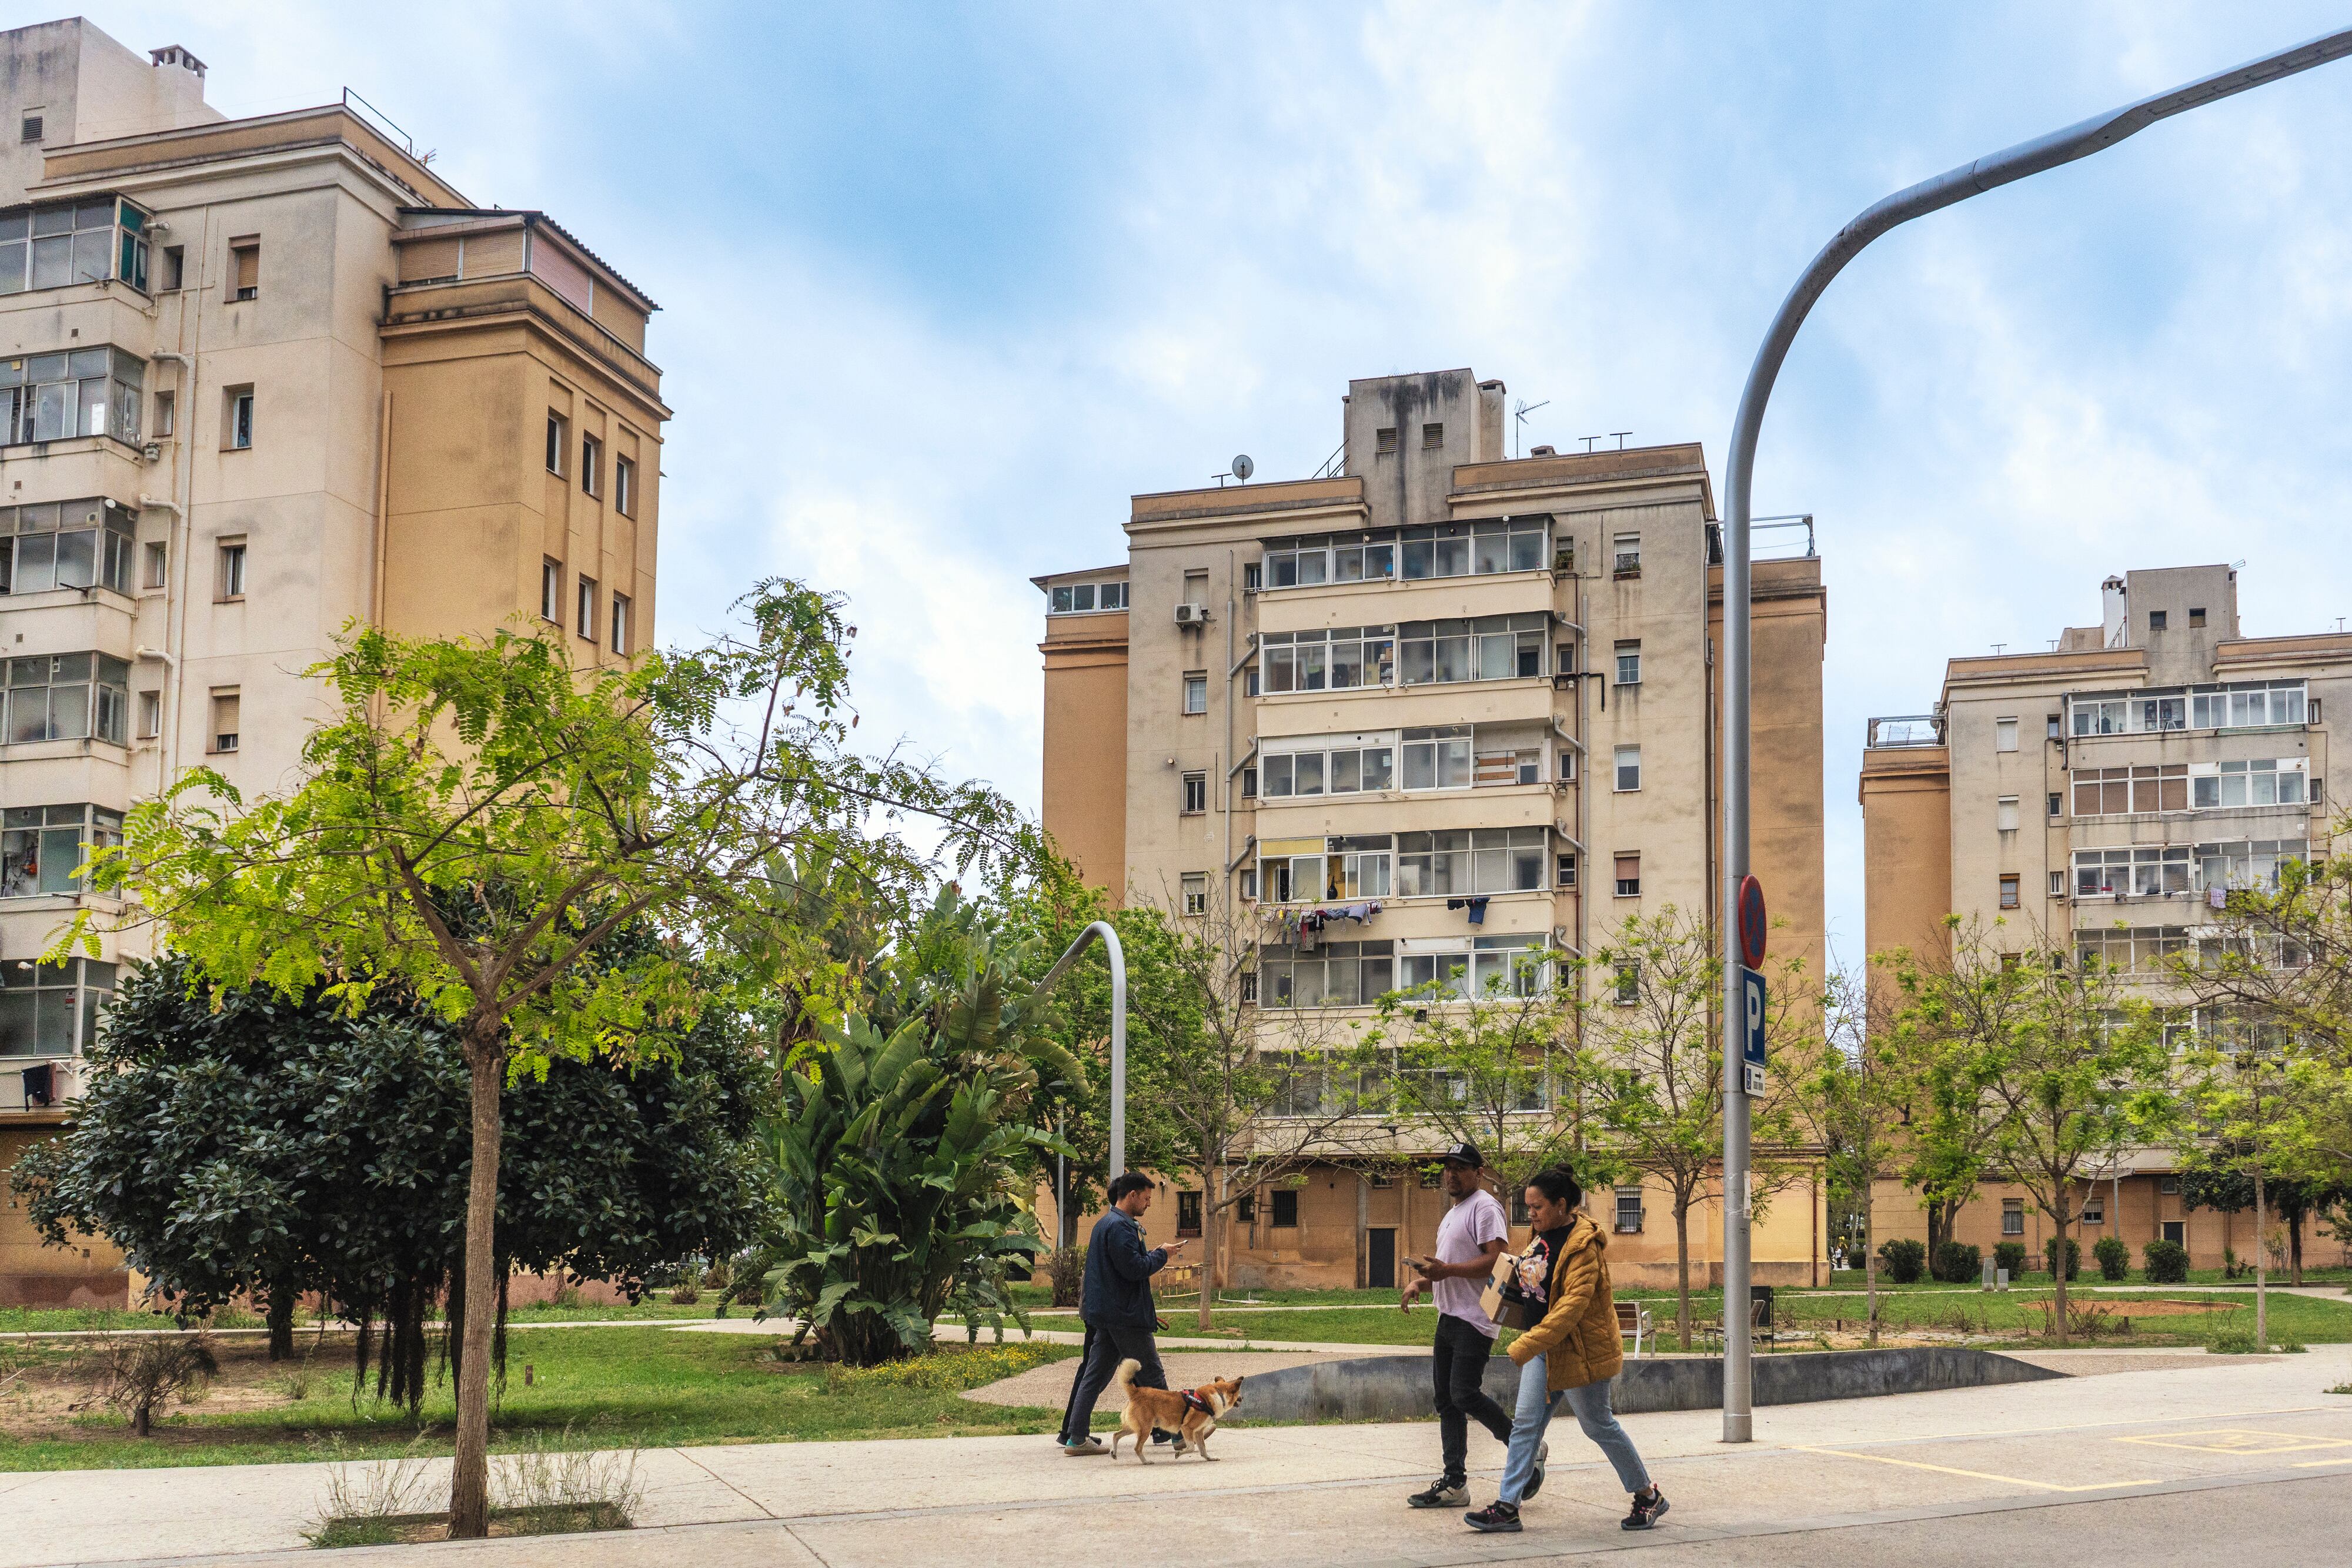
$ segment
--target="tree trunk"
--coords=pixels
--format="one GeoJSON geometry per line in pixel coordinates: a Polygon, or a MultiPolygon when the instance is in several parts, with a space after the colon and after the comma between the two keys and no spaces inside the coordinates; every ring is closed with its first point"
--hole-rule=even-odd
{"type": "Polygon", "coordinates": [[[1928,1256],[1932,1259],[1942,1241],[1948,1239],[1952,1220],[1952,1207],[1940,1200],[1930,1199],[1926,1205],[1927,1236],[1927,1240],[1928,1256]]]}
{"type": "Polygon", "coordinates": [[[1878,1348],[1880,1317],[1874,1243],[1874,1206],[1866,1200],[1864,1208],[1864,1263],[1868,1320],[1867,1326],[1867,1343],[1870,1348],[1878,1348]]]}
{"type": "Polygon", "coordinates": [[[293,1355],[295,1309],[299,1293],[297,1285],[289,1280],[274,1282],[268,1291],[267,1320],[268,1333],[268,1359],[273,1363],[288,1360],[293,1355]]]}
{"type": "MultiPolygon", "coordinates": [[[[1688,1205],[1677,1195],[1675,1214],[1676,1231],[1678,1279],[1677,1328],[1680,1350],[1687,1354],[1691,1349],[1692,1321],[1688,1232],[1688,1205]]],[[[1727,1335],[1729,1328],[1727,1317],[1724,1327],[1727,1335]]]]}
{"type": "Polygon", "coordinates": [[[2289,1216],[2289,1244],[2290,1281],[2292,1286],[2300,1287],[2304,1284],[2303,1272],[2303,1240],[2301,1232],[2303,1211],[2298,1208],[2289,1216]]]}
{"type": "Polygon", "coordinates": [[[471,1155],[464,1249],[467,1284],[461,1333],[462,1357],[457,1380],[457,1423],[451,1492],[449,1539],[478,1539],[487,1537],[488,1507],[487,1453],[493,1323],[498,1291],[493,1287],[497,1197],[501,1135],[500,1103],[505,1069],[502,1033],[495,1020],[469,1028],[466,1045],[471,1082],[471,1155]]]}
{"type": "Polygon", "coordinates": [[[1198,1284],[1197,1305],[1197,1329],[1206,1335],[1213,1329],[1213,1304],[1215,1253],[1218,1222],[1216,1167],[1213,1147],[1204,1143],[1202,1154],[1202,1252],[1196,1270],[1198,1284]]]}
{"type": "Polygon", "coordinates": [[[2057,1343],[2062,1349],[2069,1343],[2066,1316],[2066,1272],[2068,1231],[2064,1187],[2060,1186],[2057,1195],[2056,1213],[2053,1217],[2055,1241],[2054,1251],[2051,1260],[2054,1288],[2053,1328],[2057,1343]]]}

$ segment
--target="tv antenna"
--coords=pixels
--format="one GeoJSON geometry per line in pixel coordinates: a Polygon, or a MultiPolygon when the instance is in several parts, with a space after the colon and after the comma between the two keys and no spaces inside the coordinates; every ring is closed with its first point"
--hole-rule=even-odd
{"type": "Polygon", "coordinates": [[[1513,455],[1515,458],[1519,455],[1523,426],[1528,414],[1549,404],[1549,400],[1530,403],[1523,400],[1518,400],[1514,410],[1513,455]]]}
{"type": "Polygon", "coordinates": [[[1633,434],[1631,431],[1621,431],[1609,434],[1616,438],[1618,443],[1617,450],[1621,452],[1624,451],[1624,442],[1626,437],[1633,434]]]}
{"type": "Polygon", "coordinates": [[[1586,455],[1591,455],[1596,442],[1603,437],[1600,435],[1591,435],[1583,437],[1574,438],[1582,441],[1586,447],[1586,455]]]}
{"type": "Polygon", "coordinates": [[[1254,462],[1246,454],[1234,456],[1227,472],[1213,476],[1221,488],[1228,476],[1242,482],[1246,482],[1254,473],[1254,462]]]}

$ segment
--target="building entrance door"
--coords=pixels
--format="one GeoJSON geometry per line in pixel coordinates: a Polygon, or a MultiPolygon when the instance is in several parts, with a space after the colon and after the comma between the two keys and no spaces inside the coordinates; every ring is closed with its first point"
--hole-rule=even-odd
{"type": "Polygon", "coordinates": [[[1392,1228],[1376,1228],[1368,1230],[1367,1271],[1366,1289],[1393,1289],[1395,1282],[1395,1252],[1396,1230],[1392,1228]]]}

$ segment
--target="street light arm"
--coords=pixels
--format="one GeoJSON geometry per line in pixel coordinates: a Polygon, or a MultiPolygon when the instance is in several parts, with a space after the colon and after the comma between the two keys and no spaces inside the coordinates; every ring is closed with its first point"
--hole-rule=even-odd
{"type": "Polygon", "coordinates": [[[1089,922],[1028,995],[1028,1007],[1041,1002],[1068,972],[1090,940],[1099,939],[1106,949],[1112,978],[1111,1083],[1109,1126],[1109,1180],[1125,1173],[1126,968],[1121,944],[1115,929],[1107,921],[1089,922]]]}
{"type": "Polygon", "coordinates": [[[1721,680],[1721,892],[1717,906],[1724,973],[1721,1021],[1725,1091],[1724,1219],[1725,1328],[1724,1440],[1750,1440],[1748,1106],[1742,1082],[1743,987],[1734,911],[1738,883],[1748,872],[1750,515],[1753,463],[1763,413],[1785,356],[1814,304],[1845,266],[1874,240],[1899,225],[1989,191],[2105,150],[2160,120],[2352,54],[2352,28],[2343,28],[1976,160],[1880,200],[1843,226],[1810,263],[1782,302],[1756,356],[1741,395],[1726,458],[1721,680]]]}

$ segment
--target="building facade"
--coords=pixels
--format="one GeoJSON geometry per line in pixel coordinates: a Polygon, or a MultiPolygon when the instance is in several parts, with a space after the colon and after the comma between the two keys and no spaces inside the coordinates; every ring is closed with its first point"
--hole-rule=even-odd
{"type": "MultiPolygon", "coordinates": [[[[2228,888],[2273,882],[2283,861],[2305,858],[2327,837],[2330,717],[2352,699],[2352,634],[2247,636],[2239,623],[2237,570],[2221,565],[2130,571],[2103,583],[2101,624],[2064,630],[2047,652],[1952,659],[1933,713],[1871,721],[1858,787],[1865,826],[1866,943],[1871,952],[1939,947],[1947,912],[1984,924],[2005,946],[2048,945],[2097,955],[2159,1000],[2168,965],[2194,948],[2228,888]]],[[[2085,1190],[2084,1248],[2112,1233],[2137,1249],[2158,1238],[2183,1241],[2198,1268],[2221,1266],[2224,1249],[2252,1255],[2252,1217],[2184,1208],[2169,1149],[2127,1150],[2085,1190]]],[[[1955,1239],[1981,1246],[2022,1239],[2038,1259],[2047,1220],[2021,1190],[1990,1186],[1958,1217],[1955,1239]]],[[[1882,1234],[1926,1235],[1916,1196],[1883,1180],[1873,1205],[1882,1234]]]]}
{"type": "MultiPolygon", "coordinates": [[[[1350,382],[1336,474],[1133,497],[1122,562],[1034,579],[1045,596],[1044,823],[1088,879],[1114,895],[1231,929],[1264,1028],[1308,1010],[1335,1030],[1369,1020],[1382,992],[1448,979],[1461,991],[1510,973],[1516,955],[1589,952],[1631,915],[1712,917],[1717,892],[1714,635],[1721,596],[1711,489],[1696,444],[1505,458],[1505,386],[1462,370],[1350,382]]],[[[1755,567],[1755,868],[1772,895],[1775,951],[1820,962],[1822,926],[1822,666],[1827,609],[1811,546],[1755,567]]],[[[1411,1171],[1434,1150],[1407,1128],[1393,1134],[1392,1162],[1357,1160],[1310,1168],[1302,1185],[1252,1196],[1217,1263],[1232,1284],[1389,1284],[1398,1258],[1426,1248],[1445,1204],[1411,1171]]],[[[1759,1280],[1809,1281],[1822,1257],[1821,1194],[1816,1184],[1772,1207],[1755,1240],[1759,1280]]],[[[1670,1281],[1675,1243],[1662,1195],[1619,1194],[1619,1277],[1670,1281]]],[[[1710,1210],[1692,1224],[1699,1279],[1717,1270],[1719,1218],[1710,1210]]]]}
{"type": "MultiPolygon", "coordinates": [[[[0,745],[0,1162],[69,1118],[79,1061],[133,940],[55,968],[32,962],[90,895],[76,873],[88,847],[118,833],[123,812],[198,764],[217,768],[249,797],[288,786],[328,695],[304,674],[355,623],[425,637],[533,623],[562,629],[579,664],[625,661],[653,621],[662,400],[645,338],[654,303],[542,213],[478,208],[445,183],[396,131],[342,104],[232,121],[205,105],[205,65],[177,47],[141,57],[78,18],[0,32],[0,648],[7,674],[0,745]]],[[[78,1260],[36,1248],[13,1207],[0,1235],[0,1301],[121,1300],[126,1278],[102,1242],[78,1260]]]]}

